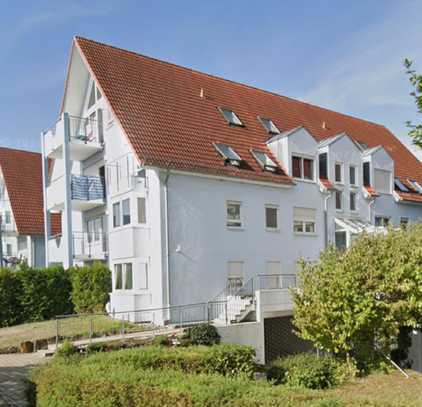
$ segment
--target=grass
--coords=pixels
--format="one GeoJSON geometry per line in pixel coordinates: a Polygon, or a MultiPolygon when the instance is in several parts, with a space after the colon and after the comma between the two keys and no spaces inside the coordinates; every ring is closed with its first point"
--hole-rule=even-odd
{"type": "Polygon", "coordinates": [[[58,359],[35,370],[32,376],[37,388],[40,406],[50,406],[57,405],[58,399],[63,407],[70,407],[82,405],[99,406],[128,405],[135,406],[185,406],[216,407],[220,406],[245,407],[420,407],[422,403],[422,374],[411,372],[408,380],[395,370],[389,373],[375,373],[367,377],[356,379],[340,387],[327,390],[311,390],[282,386],[274,386],[264,381],[253,381],[242,375],[227,377],[217,374],[194,373],[183,368],[157,366],[152,363],[158,356],[163,361],[170,360],[173,354],[183,354],[186,362],[192,359],[192,354],[199,351],[195,348],[173,349],[160,348],[159,350],[141,348],[132,350],[124,350],[68,360],[58,359]]]}
{"type": "MultiPolygon", "coordinates": [[[[89,337],[91,326],[95,336],[105,336],[119,333],[123,325],[126,332],[140,331],[145,329],[145,327],[113,319],[106,316],[96,315],[94,316],[82,316],[66,318],[59,320],[59,333],[61,337],[65,337],[71,339],[81,339],[89,337]]],[[[47,340],[54,343],[57,329],[57,322],[54,320],[47,321],[28,323],[0,329],[0,351],[15,347],[19,347],[20,343],[27,341],[42,340],[47,340]]]]}

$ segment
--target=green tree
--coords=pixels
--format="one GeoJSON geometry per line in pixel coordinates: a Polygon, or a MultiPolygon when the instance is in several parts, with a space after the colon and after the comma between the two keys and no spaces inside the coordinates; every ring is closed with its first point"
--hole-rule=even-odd
{"type": "Polygon", "coordinates": [[[356,241],[348,251],[340,252],[331,247],[323,253],[319,262],[315,264],[303,263],[299,279],[301,285],[299,289],[293,291],[294,306],[294,323],[300,337],[312,341],[317,348],[331,352],[345,358],[354,358],[362,368],[371,364],[377,355],[376,347],[388,355],[396,341],[401,327],[422,327],[422,225],[417,225],[407,230],[391,230],[385,235],[365,235],[356,241]]]}
{"type": "MultiPolygon", "coordinates": [[[[406,72],[409,78],[409,80],[413,88],[412,92],[410,94],[415,100],[419,113],[422,113],[422,75],[418,74],[412,67],[413,62],[409,59],[405,59],[404,64],[406,68],[406,72]]],[[[422,124],[414,124],[408,120],[407,125],[410,129],[409,134],[413,139],[413,143],[422,149],[422,124]]]]}

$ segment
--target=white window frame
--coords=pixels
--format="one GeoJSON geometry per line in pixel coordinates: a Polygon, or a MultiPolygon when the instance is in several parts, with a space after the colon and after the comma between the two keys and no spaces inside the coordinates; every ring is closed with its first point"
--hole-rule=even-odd
{"type": "Polygon", "coordinates": [[[227,200],[226,203],[226,227],[231,230],[242,230],[244,227],[243,216],[242,211],[243,213],[242,206],[242,202],[238,201],[231,200],[227,200]],[[238,221],[234,220],[230,220],[228,215],[228,211],[229,205],[238,205],[239,207],[239,219],[238,221]],[[233,222],[237,222],[240,224],[238,225],[231,225],[228,223],[235,223],[233,222]]]}
{"type": "Polygon", "coordinates": [[[306,209],[313,210],[315,215],[314,219],[312,220],[301,219],[297,219],[295,215],[293,213],[293,232],[295,235],[312,236],[316,236],[317,234],[316,219],[316,210],[313,208],[304,208],[297,207],[293,208],[293,212],[295,212],[295,208],[298,209],[306,209]],[[301,226],[302,231],[296,231],[296,226],[301,226]],[[313,231],[307,231],[307,229],[311,224],[313,231]]]}
{"type": "Polygon", "coordinates": [[[349,167],[349,185],[352,187],[358,187],[358,166],[354,164],[350,164],[349,167]],[[353,168],[354,168],[355,176],[355,183],[351,183],[350,174],[350,169],[353,168]]]}
{"type": "Polygon", "coordinates": [[[291,156],[291,176],[296,180],[301,180],[299,181],[314,183],[315,181],[316,172],[315,163],[316,161],[314,156],[300,154],[296,153],[292,153],[291,156]],[[312,178],[305,178],[304,175],[304,162],[305,158],[307,160],[311,160],[312,162],[312,178]],[[295,157],[300,159],[300,173],[301,171],[300,177],[294,176],[293,173],[293,158],[295,157]]]}
{"type": "Polygon", "coordinates": [[[279,218],[279,206],[275,204],[265,204],[265,214],[264,212],[265,220],[265,229],[268,231],[279,231],[280,227],[279,218]],[[275,209],[276,211],[276,226],[274,227],[267,226],[267,209],[275,209]]]}
{"type": "Polygon", "coordinates": [[[334,167],[334,181],[335,183],[340,185],[344,185],[344,163],[339,161],[336,161],[334,167]],[[337,181],[336,178],[336,168],[339,164],[340,168],[340,181],[337,181]]]}

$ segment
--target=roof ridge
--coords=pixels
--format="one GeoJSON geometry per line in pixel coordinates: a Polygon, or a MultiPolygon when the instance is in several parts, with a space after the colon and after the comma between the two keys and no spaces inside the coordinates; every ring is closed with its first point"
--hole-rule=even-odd
{"type": "Polygon", "coordinates": [[[74,35],[75,40],[81,40],[86,41],[118,50],[126,53],[156,61],[157,62],[172,66],[182,70],[187,70],[197,74],[208,76],[208,77],[229,82],[233,84],[251,89],[282,98],[287,99],[300,104],[306,105],[339,115],[349,117],[353,119],[373,125],[385,128],[388,130],[384,125],[346,113],[341,112],[325,107],[321,106],[289,96],[284,95],[268,90],[219,76],[200,71],[196,69],[184,66],[171,62],[137,52],[122,48],[117,46],[94,40],[82,36],[74,35]]]}
{"type": "Polygon", "coordinates": [[[31,154],[35,154],[41,156],[41,153],[39,152],[26,150],[14,148],[8,147],[0,146],[0,150],[6,150],[25,153],[31,154]]]}

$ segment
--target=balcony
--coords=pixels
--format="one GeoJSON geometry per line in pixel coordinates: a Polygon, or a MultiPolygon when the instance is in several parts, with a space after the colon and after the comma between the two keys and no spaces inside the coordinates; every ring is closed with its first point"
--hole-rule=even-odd
{"type": "MultiPolygon", "coordinates": [[[[71,175],[71,202],[72,210],[81,211],[86,211],[101,206],[105,204],[105,187],[104,178],[97,176],[71,175]]],[[[47,207],[49,211],[60,211],[64,209],[65,197],[65,177],[61,176],[55,180],[53,180],[47,188],[47,207]]]]}
{"type": "Polygon", "coordinates": [[[71,161],[82,161],[94,154],[102,150],[103,146],[103,136],[102,123],[92,118],[83,118],[66,115],[59,120],[55,124],[51,129],[44,133],[44,146],[46,156],[53,159],[63,159],[63,145],[66,138],[69,143],[69,153],[71,161]],[[68,121],[68,126],[65,125],[68,121]]]}
{"type": "Polygon", "coordinates": [[[98,260],[103,261],[107,259],[108,253],[108,242],[106,233],[98,231],[88,232],[85,231],[81,232],[73,232],[73,253],[75,260],[84,261],[89,261],[98,260]]]}

